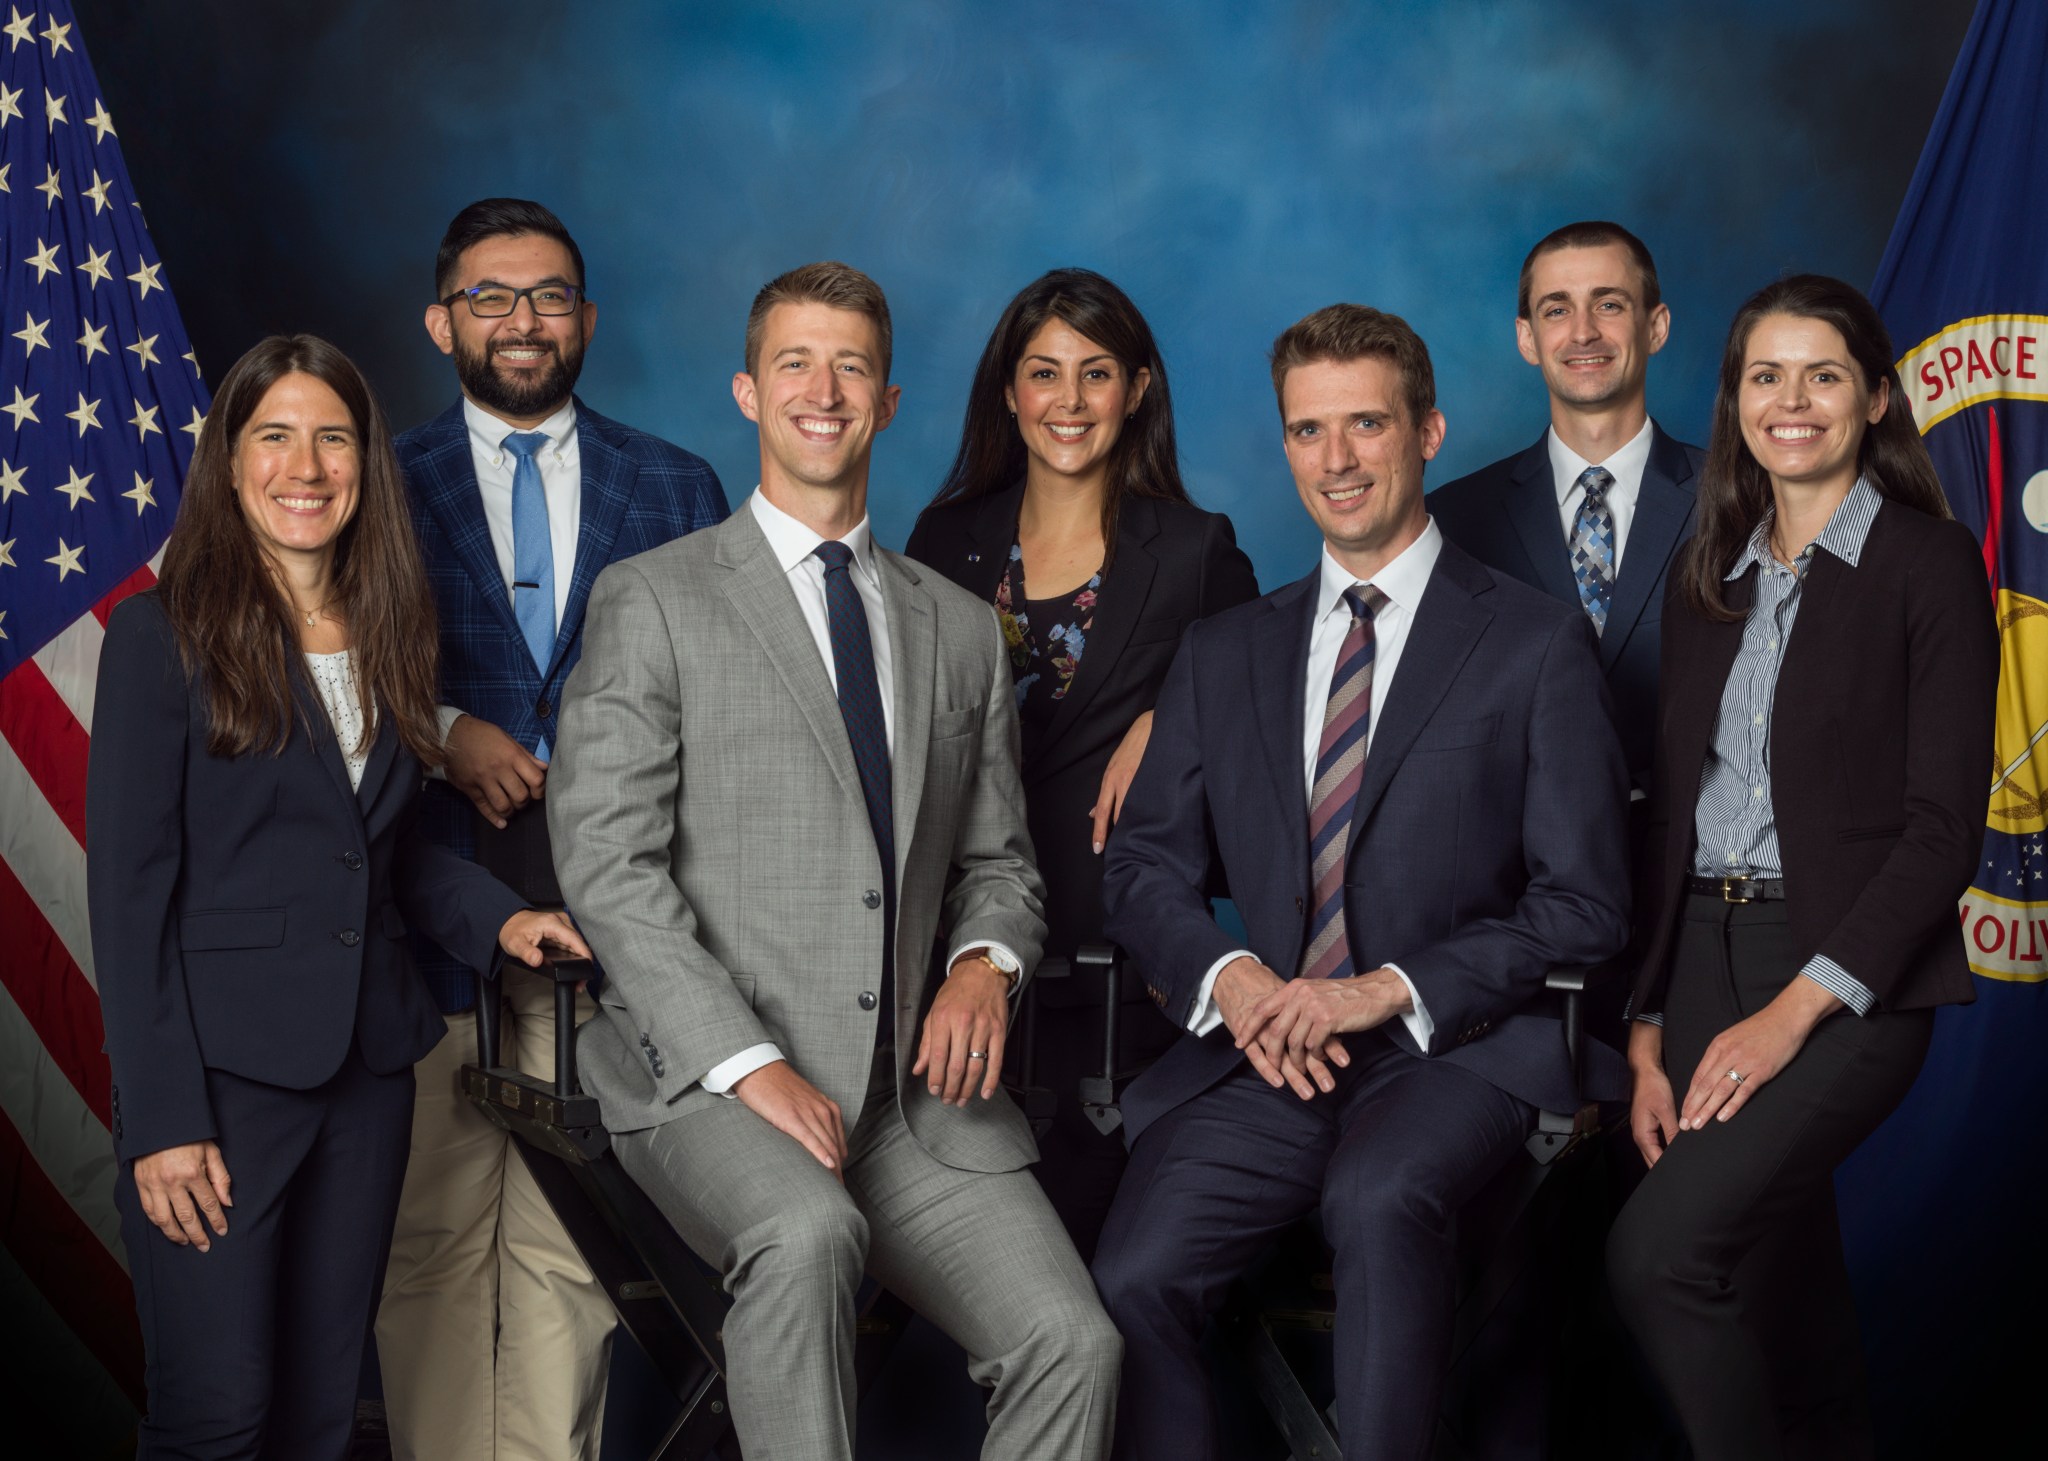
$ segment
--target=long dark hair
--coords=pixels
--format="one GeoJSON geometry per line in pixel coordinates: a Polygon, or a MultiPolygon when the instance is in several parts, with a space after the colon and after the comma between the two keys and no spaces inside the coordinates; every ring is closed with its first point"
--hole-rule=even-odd
{"type": "Polygon", "coordinates": [[[1891,339],[1876,310],[1857,288],[1831,277],[1803,274],[1780,279],[1754,294],[1735,314],[1724,350],[1708,449],[1699,479],[1697,525],[1679,565],[1680,583],[1688,604],[1708,619],[1730,621],[1742,616],[1724,600],[1723,579],[1773,505],[1769,475],[1751,454],[1742,435],[1739,400],[1750,335],[1762,318],[1779,313],[1824,322],[1838,331],[1867,388],[1874,394],[1888,381],[1890,402],[1882,419],[1866,428],[1858,449],[1858,470],[1883,497],[1939,518],[1952,517],[1942,486],[1913,419],[1908,397],[1896,370],[1891,339]]]}
{"type": "Polygon", "coordinates": [[[361,455],[357,511],[337,538],[331,606],[351,631],[354,676],[368,737],[373,713],[389,717],[407,747],[430,767],[443,759],[435,706],[437,647],[434,612],[385,418],[359,369],[339,349],[317,336],[270,336],[241,356],[222,381],[194,453],[160,575],[160,596],[188,672],[203,684],[210,722],[208,749],[219,756],[280,751],[289,739],[300,650],[295,618],[285,587],[259,545],[243,513],[233,473],[239,437],[269,390],[288,374],[304,373],[333,388],[352,416],[361,455]]]}
{"type": "Polygon", "coordinates": [[[1004,491],[1025,479],[1027,450],[1004,397],[1029,342],[1054,317],[1114,355],[1131,381],[1141,370],[1149,372],[1149,385],[1133,419],[1124,422],[1108,462],[1102,521],[1106,563],[1113,557],[1120,504],[1126,495],[1182,502],[1190,500],[1180,476],[1168,376],[1148,324],[1132,301],[1112,281],[1090,270],[1069,268],[1050,271],[1018,293],[1006,307],[982,353],[970,391],[958,453],[932,505],[1004,491]]]}

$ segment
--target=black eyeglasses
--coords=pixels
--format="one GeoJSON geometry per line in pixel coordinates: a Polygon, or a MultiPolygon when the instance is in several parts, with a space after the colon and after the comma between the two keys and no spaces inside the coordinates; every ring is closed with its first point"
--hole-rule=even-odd
{"type": "Polygon", "coordinates": [[[563,283],[546,283],[522,289],[491,283],[486,283],[452,293],[440,302],[445,306],[452,306],[455,301],[467,297],[472,315],[481,318],[505,317],[513,313],[522,297],[529,300],[535,313],[542,316],[563,316],[573,314],[584,295],[582,286],[563,283]]]}

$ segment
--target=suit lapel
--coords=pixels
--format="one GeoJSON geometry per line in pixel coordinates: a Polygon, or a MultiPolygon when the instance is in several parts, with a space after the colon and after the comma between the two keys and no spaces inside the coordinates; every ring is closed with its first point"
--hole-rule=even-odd
{"type": "Polygon", "coordinates": [[[524,643],[484,515],[464,416],[459,402],[431,425],[425,450],[411,466],[423,504],[439,524],[457,558],[492,611],[502,631],[516,643],[524,643]]]}
{"type": "Polygon", "coordinates": [[[1505,501],[1506,512],[1538,575],[1538,586],[1551,596],[1569,604],[1580,603],[1576,581],[1571,570],[1570,547],[1561,524],[1548,451],[1548,432],[1516,459],[1510,473],[1512,484],[1505,501]]]}
{"type": "Polygon", "coordinates": [[[798,707],[840,785],[857,805],[865,802],[846,727],[831,680],[818,653],[808,623],[752,511],[738,511],[719,526],[703,530],[718,534],[717,561],[733,571],[725,592],[798,707]]]}
{"type": "Polygon", "coordinates": [[[1265,616],[1254,628],[1251,638],[1252,709],[1287,832],[1286,845],[1297,850],[1303,882],[1307,876],[1308,816],[1304,761],[1304,721],[1306,665],[1321,573],[1320,567],[1306,578],[1276,593],[1265,616]]]}
{"type": "MultiPolygon", "coordinates": [[[[366,800],[359,800],[356,787],[352,785],[340,745],[324,703],[305,675],[296,671],[291,674],[293,696],[304,725],[311,752],[326,773],[335,791],[346,804],[349,813],[360,825],[366,800]]],[[[380,728],[378,742],[382,741],[388,733],[388,728],[380,728]]],[[[367,766],[364,787],[368,789],[367,766]]],[[[373,744],[373,760],[377,749],[373,744]]]]}
{"type": "Polygon", "coordinates": [[[1070,728],[1080,719],[1121,660],[1147,600],[1158,563],[1148,545],[1159,529],[1156,509],[1150,501],[1134,498],[1125,500],[1119,525],[1113,577],[1105,575],[1083,651],[1067,692],[1046,727],[1037,762],[1042,767],[1056,766],[1055,750],[1070,728]]]}
{"type": "Polygon", "coordinates": [[[937,681],[937,639],[932,600],[909,561],[879,548],[875,551],[892,658],[894,713],[891,756],[892,817],[899,884],[922,801],[933,711],[933,691],[937,681]]]}
{"type": "Polygon", "coordinates": [[[969,546],[966,556],[969,571],[957,580],[985,602],[992,602],[997,584],[1007,569],[1011,549],[1015,544],[1017,521],[1023,490],[1021,483],[1011,489],[989,494],[979,500],[966,525],[969,546]]]}
{"type": "Polygon", "coordinates": [[[1667,565],[1690,522],[1694,503],[1693,470],[1684,450],[1652,423],[1653,439],[1637,500],[1606,626],[1600,639],[1600,658],[1603,672],[1616,661],[1664,578],[1667,565]]]}
{"type": "Polygon", "coordinates": [[[580,517],[577,548],[571,583],[549,667],[550,671],[576,637],[595,578],[607,565],[638,476],[637,463],[609,440],[604,421],[577,402],[578,448],[581,474],[580,517]]]}
{"type": "Polygon", "coordinates": [[[1352,817],[1353,849],[1363,840],[1360,833],[1415,740],[1455,680],[1493,615],[1475,599],[1475,593],[1490,590],[1491,582],[1453,545],[1446,542],[1418,607],[1370,744],[1352,817]]]}

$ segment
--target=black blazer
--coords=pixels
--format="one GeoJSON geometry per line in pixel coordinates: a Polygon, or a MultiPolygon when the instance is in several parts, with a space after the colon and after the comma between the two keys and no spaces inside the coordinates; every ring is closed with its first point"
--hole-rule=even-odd
{"type": "MultiPolygon", "coordinates": [[[[1092,632],[1072,683],[1033,758],[1022,766],[1028,825],[1046,888],[1047,952],[1069,956],[1078,945],[1103,939],[1102,858],[1093,851],[1090,812],[1111,756],[1136,717],[1153,708],[1173,655],[1190,623],[1258,596],[1255,575],[1227,517],[1182,503],[1127,497],[1121,509],[1114,558],[1103,580],[1092,632]]],[[[904,551],[989,603],[1008,564],[1024,489],[1021,484],[1004,492],[927,508],[920,516],[904,551]]],[[[1040,997],[1052,1003],[1067,1002],[1048,985],[1040,997]]]]}
{"type": "Polygon", "coordinates": [[[88,776],[88,883],[93,950],[113,1078],[113,1135],[123,1160],[217,1136],[204,1077],[208,1068],[291,1089],[317,1088],[339,1070],[353,1039],[373,1072],[390,1073],[415,1064],[445,1033],[445,1024],[413,966],[404,937],[410,921],[479,970],[492,966],[501,925],[524,905],[481,869],[414,834],[421,768],[383,717],[358,791],[354,790],[324,707],[301,676],[295,686],[301,714],[282,753],[221,758],[208,753],[206,702],[183,670],[168,620],[154,591],[125,600],[110,617],[101,654],[88,776]]]}
{"type": "MultiPolygon", "coordinates": [[[[1975,998],[1956,910],[1984,844],[2000,651],[1980,547],[1969,528],[1887,501],[1878,509],[1856,566],[1819,549],[1809,569],[1775,693],[1769,746],[1772,805],[1785,876],[1787,914],[1799,962],[1823,952],[1877,995],[1881,1008],[1910,1010],[1975,998]]],[[[1744,624],[1711,622],[1691,609],[1674,586],[1664,615],[1663,691],[1651,809],[1651,843],[1637,900],[1645,955],[1635,977],[1631,1008],[1660,1011],[1694,853],[1697,796],[1723,689],[1739,650],[1744,624]]],[[[1728,588],[1730,605],[1748,606],[1757,579],[1755,568],[1728,588]]]]}
{"type": "MultiPolygon", "coordinates": [[[[1693,527],[1695,479],[1703,454],[1699,448],[1677,441],[1652,423],[1652,443],[1599,651],[1600,665],[1608,683],[1633,789],[1648,795],[1658,691],[1659,628],[1668,570],[1693,527]]],[[[1445,536],[1491,568],[1522,581],[1575,608],[1581,605],[1558,512],[1546,433],[1530,447],[1430,492],[1426,504],[1445,536]]]]}

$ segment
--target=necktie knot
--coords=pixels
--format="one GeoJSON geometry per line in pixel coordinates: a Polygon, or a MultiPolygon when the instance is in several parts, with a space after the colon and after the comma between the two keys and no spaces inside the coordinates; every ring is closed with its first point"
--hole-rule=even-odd
{"type": "Polygon", "coordinates": [[[1378,611],[1389,603],[1388,597],[1373,584],[1356,584],[1345,591],[1344,596],[1355,619],[1372,620],[1378,611]]]}
{"type": "Polygon", "coordinates": [[[814,555],[822,561],[828,573],[847,570],[853,561],[853,552],[845,543],[835,540],[827,540],[820,543],[813,551],[814,555]]]}
{"type": "Polygon", "coordinates": [[[1589,466],[1577,479],[1577,484],[1584,492],[1587,503],[1596,508],[1603,503],[1605,494],[1615,481],[1612,475],[1605,467],[1589,466]]]}
{"type": "Polygon", "coordinates": [[[507,434],[501,441],[501,446],[521,461],[530,461],[534,459],[541,446],[549,440],[545,432],[516,433],[507,434]]]}

